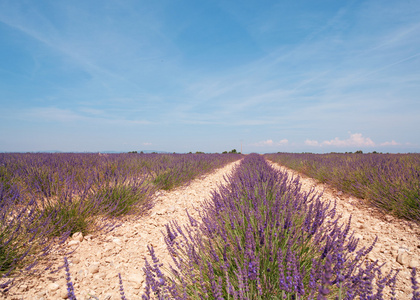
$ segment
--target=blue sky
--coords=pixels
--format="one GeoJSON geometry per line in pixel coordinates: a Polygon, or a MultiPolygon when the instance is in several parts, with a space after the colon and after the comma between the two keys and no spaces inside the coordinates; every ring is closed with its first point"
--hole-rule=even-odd
{"type": "Polygon", "coordinates": [[[388,152],[420,152],[420,1],[369,1],[208,1],[204,0],[176,1],[58,1],[0,0],[0,151],[124,151],[149,149],[174,152],[220,152],[242,147],[244,152],[341,152],[358,150],[388,152]]]}

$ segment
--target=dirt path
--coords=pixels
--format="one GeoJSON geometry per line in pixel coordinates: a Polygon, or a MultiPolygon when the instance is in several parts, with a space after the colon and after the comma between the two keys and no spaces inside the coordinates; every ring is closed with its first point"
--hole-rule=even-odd
{"type": "MultiPolygon", "coordinates": [[[[145,256],[150,261],[147,250],[147,245],[153,245],[158,258],[164,263],[172,262],[167,251],[161,231],[165,231],[165,224],[172,220],[177,220],[179,224],[188,224],[187,210],[194,217],[198,217],[198,213],[193,208],[199,208],[202,201],[211,197],[211,191],[216,190],[219,185],[225,182],[223,176],[230,173],[240,162],[237,161],[217,170],[203,178],[192,181],[188,186],[179,188],[169,192],[159,191],[156,195],[156,204],[149,215],[137,220],[127,220],[119,227],[107,234],[97,234],[76,238],[67,242],[65,247],[77,249],[69,257],[71,275],[76,294],[78,300],[92,299],[107,300],[121,299],[119,288],[118,272],[122,274],[126,299],[141,299],[144,286],[143,271],[145,256]]],[[[18,283],[18,286],[13,288],[6,299],[43,300],[67,299],[67,291],[65,270],[61,269],[57,274],[47,274],[18,283]]],[[[56,265],[63,264],[63,257],[55,257],[56,265]]]]}
{"type": "Polygon", "coordinates": [[[303,191],[308,191],[313,187],[318,193],[323,192],[322,199],[326,201],[337,200],[337,212],[342,215],[346,222],[352,215],[351,227],[354,231],[356,237],[360,238],[359,245],[369,247],[378,235],[378,241],[368,258],[373,261],[377,260],[381,263],[386,263],[383,269],[387,272],[392,269],[396,270],[400,270],[397,283],[397,293],[396,298],[400,300],[411,299],[412,294],[410,275],[411,271],[411,267],[419,267],[420,251],[420,228],[416,223],[399,220],[389,215],[383,215],[379,211],[364,204],[362,199],[356,198],[328,186],[288,168],[273,163],[272,166],[288,172],[290,175],[299,176],[303,191]]]}

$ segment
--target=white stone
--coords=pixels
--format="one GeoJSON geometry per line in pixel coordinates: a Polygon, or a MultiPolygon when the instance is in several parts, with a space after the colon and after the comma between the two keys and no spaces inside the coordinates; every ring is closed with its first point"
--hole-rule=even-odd
{"type": "Polygon", "coordinates": [[[401,264],[402,265],[408,265],[409,261],[410,258],[408,253],[405,251],[400,251],[397,256],[397,262],[401,264]]]}
{"type": "Polygon", "coordinates": [[[93,265],[89,267],[89,271],[91,274],[95,274],[99,272],[99,265],[93,265]]]}
{"type": "Polygon", "coordinates": [[[68,246],[79,245],[80,243],[80,241],[76,240],[71,240],[68,244],[68,246]]]}
{"type": "Polygon", "coordinates": [[[60,295],[61,299],[67,299],[68,297],[68,293],[67,289],[62,290],[60,291],[60,295]]]}
{"type": "Polygon", "coordinates": [[[415,258],[414,258],[412,259],[411,259],[409,264],[409,268],[418,268],[420,264],[419,265],[419,261],[415,258]]]}
{"type": "Polygon", "coordinates": [[[80,263],[80,258],[76,257],[73,258],[69,261],[74,264],[76,264],[80,263]]]}
{"type": "Polygon", "coordinates": [[[73,234],[72,237],[73,240],[78,240],[80,242],[84,241],[83,240],[83,236],[82,232],[77,232],[73,234]]]}
{"type": "Polygon", "coordinates": [[[356,239],[363,240],[363,235],[357,233],[357,234],[354,235],[355,240],[356,239]]]}
{"type": "Polygon", "coordinates": [[[60,286],[56,283],[51,283],[50,285],[49,283],[48,290],[50,291],[54,291],[58,290],[60,286]]]}
{"type": "Polygon", "coordinates": [[[130,274],[127,278],[126,280],[129,282],[132,282],[137,284],[140,285],[144,282],[143,278],[141,274],[130,274]]]}

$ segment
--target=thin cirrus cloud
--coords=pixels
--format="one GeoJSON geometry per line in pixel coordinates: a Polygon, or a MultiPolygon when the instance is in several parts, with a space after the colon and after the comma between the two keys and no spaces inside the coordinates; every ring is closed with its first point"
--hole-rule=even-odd
{"type": "Polygon", "coordinates": [[[402,144],[397,142],[393,140],[390,142],[385,142],[380,144],[380,146],[398,146],[402,144]]]}
{"type": "Polygon", "coordinates": [[[251,144],[253,146],[259,147],[276,146],[286,145],[290,142],[286,139],[283,139],[279,141],[276,142],[270,139],[269,139],[267,140],[266,140],[251,144]]]}
{"type": "Polygon", "coordinates": [[[401,144],[393,140],[391,142],[387,142],[376,144],[371,138],[365,137],[360,133],[350,133],[350,137],[346,139],[341,139],[337,137],[331,140],[327,140],[320,142],[316,140],[312,140],[308,139],[305,141],[305,145],[315,147],[343,147],[341,148],[348,147],[364,147],[385,146],[397,146],[401,144]]]}

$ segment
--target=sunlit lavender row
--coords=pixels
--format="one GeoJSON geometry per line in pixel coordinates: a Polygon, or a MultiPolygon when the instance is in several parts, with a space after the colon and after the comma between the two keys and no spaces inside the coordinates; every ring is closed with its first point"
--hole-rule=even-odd
{"type": "Polygon", "coordinates": [[[369,203],[388,213],[411,220],[420,222],[420,154],[382,154],[376,153],[364,154],[360,153],[346,154],[317,154],[277,153],[264,156],[269,160],[274,161],[303,173],[358,197],[366,199],[369,203]]]}
{"type": "Polygon", "coordinates": [[[373,246],[369,248],[360,248],[350,229],[350,222],[343,223],[336,214],[334,203],[322,203],[318,194],[301,192],[299,178],[290,178],[286,173],[275,170],[269,166],[262,156],[249,155],[241,163],[234,173],[227,178],[227,183],[206,202],[199,220],[191,218],[189,226],[180,226],[175,221],[167,226],[165,241],[173,259],[172,266],[162,266],[152,247],[148,249],[151,257],[144,267],[147,287],[142,299],[149,299],[335,299],[383,299],[385,289],[394,298],[397,273],[382,274],[380,265],[365,258],[373,246]]]}
{"type": "Polygon", "coordinates": [[[91,231],[109,228],[118,223],[118,218],[127,214],[140,216],[153,206],[153,196],[156,190],[161,189],[168,190],[187,183],[197,177],[240,158],[238,154],[83,154],[66,153],[60,154],[37,153],[0,153],[0,274],[3,278],[1,288],[7,288],[17,274],[37,271],[36,264],[74,232],[86,234],[91,231]]]}

